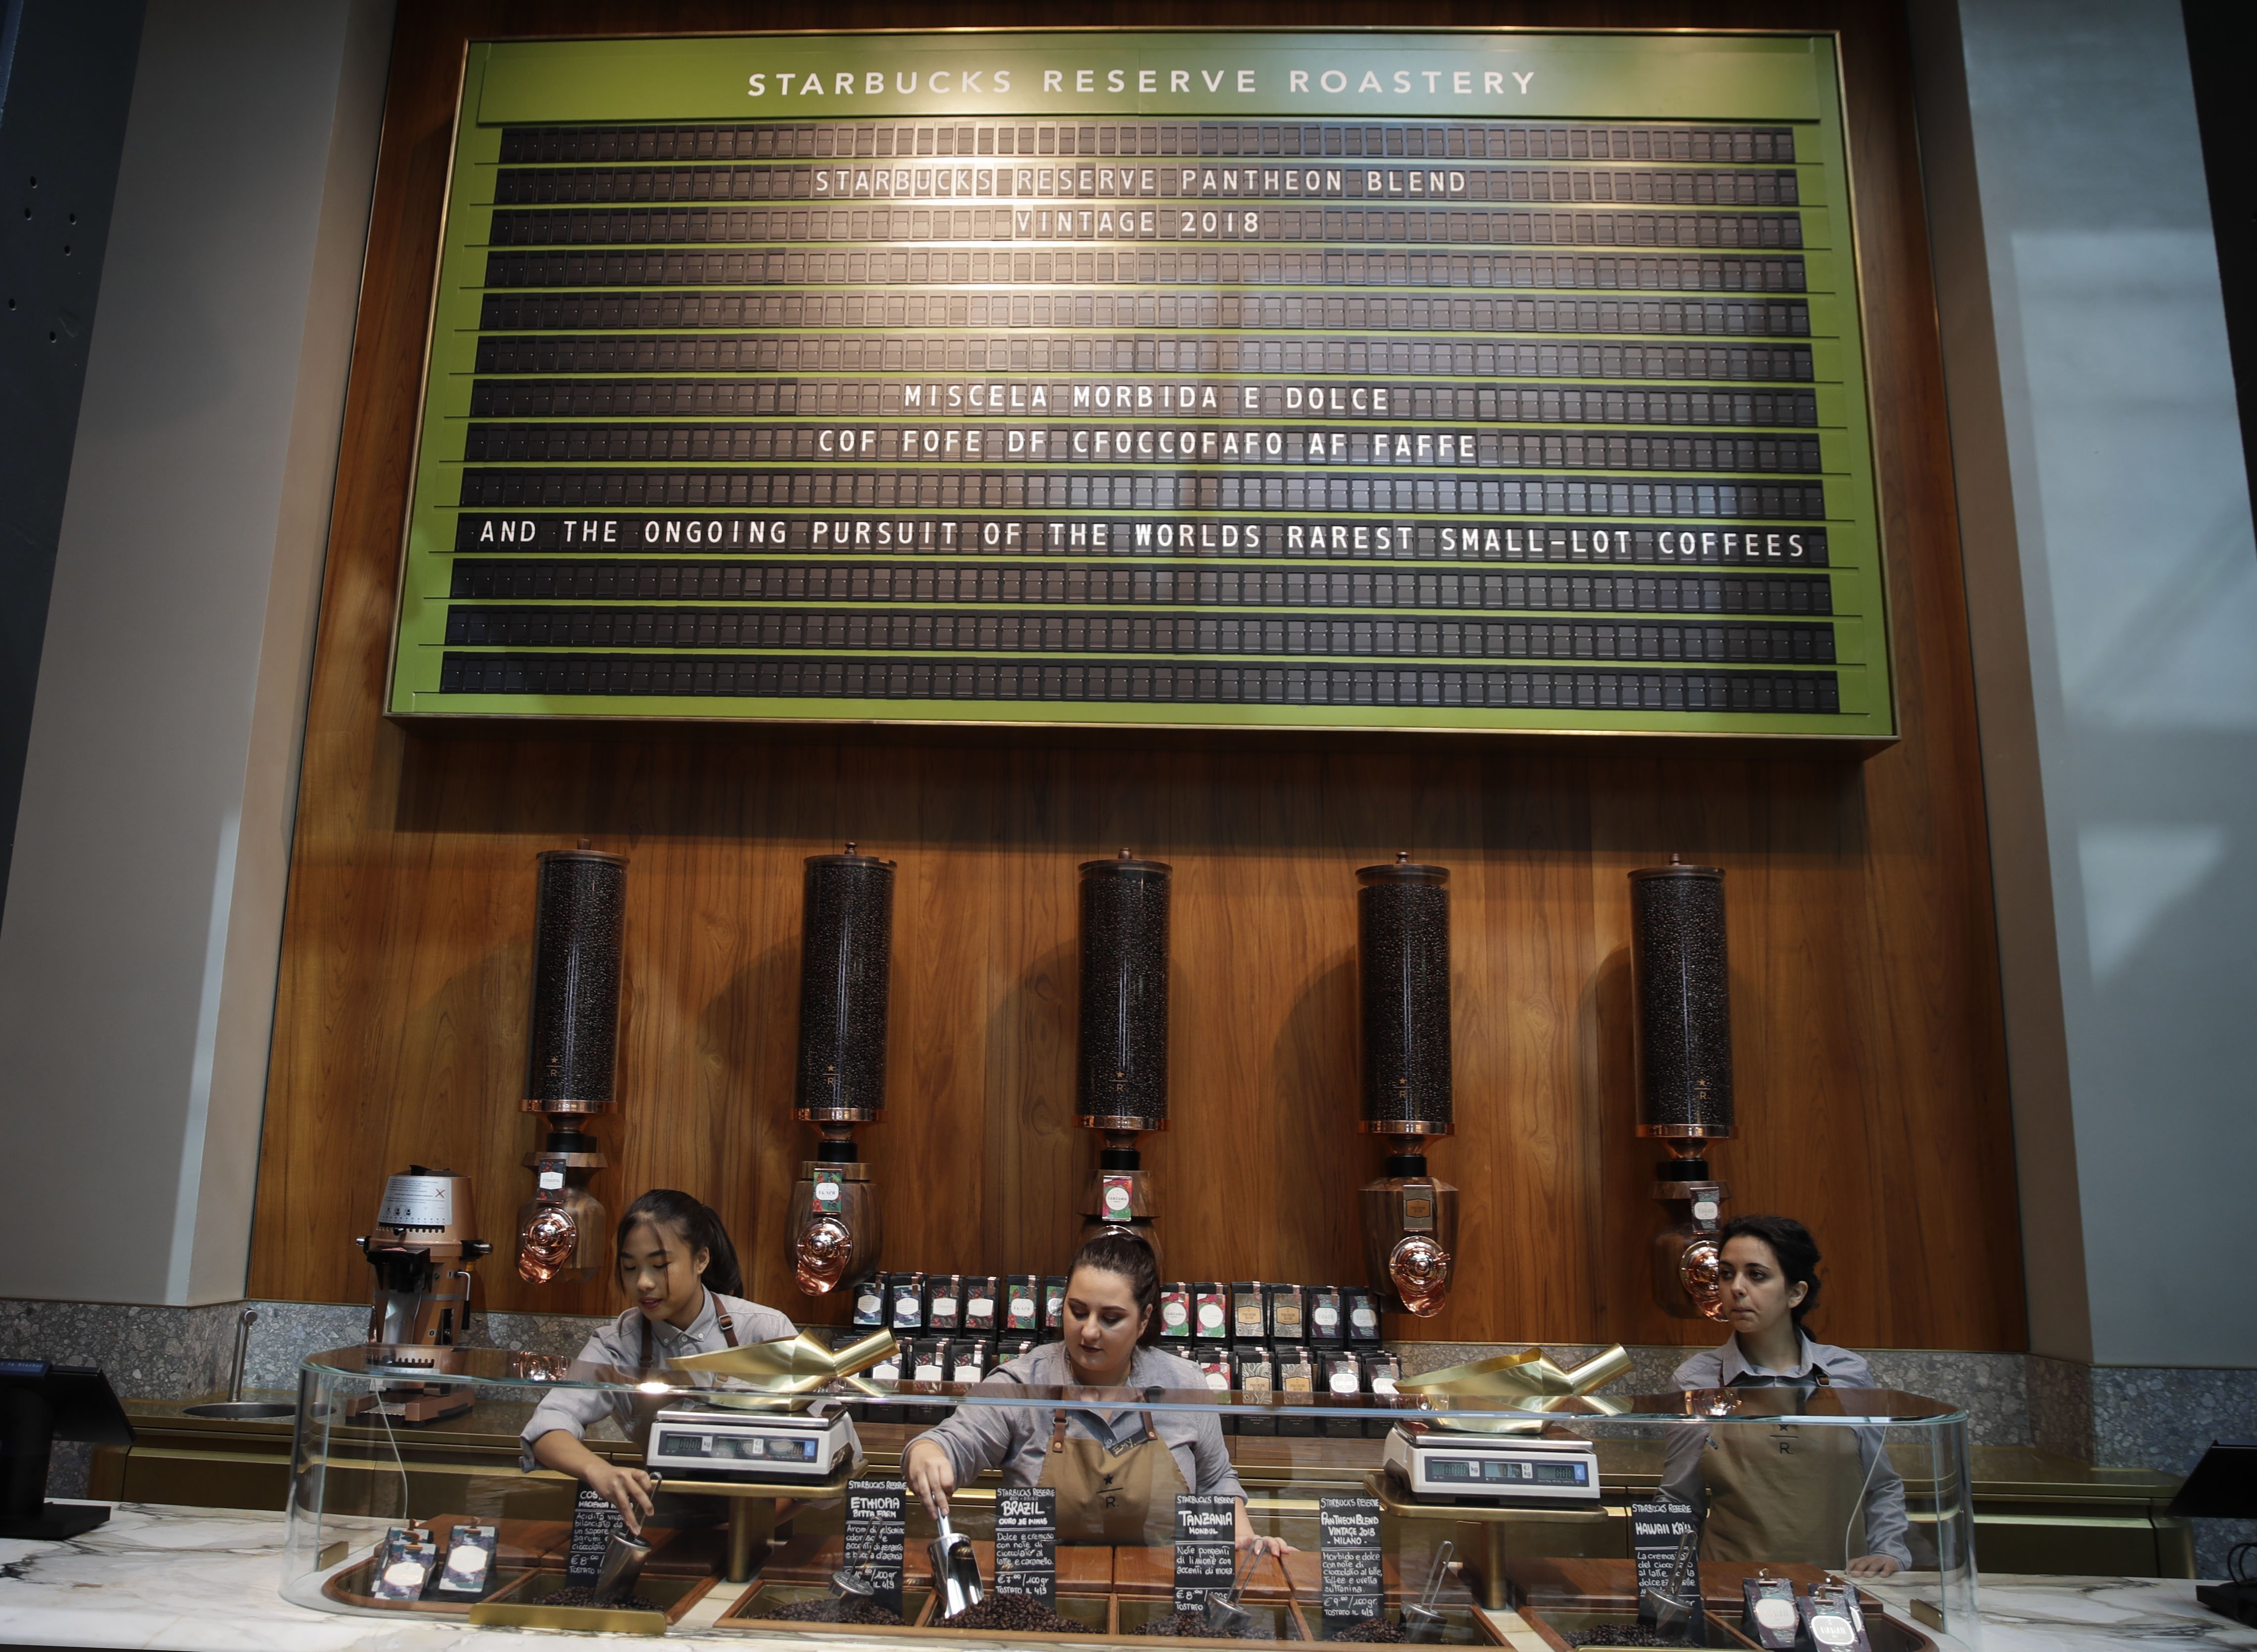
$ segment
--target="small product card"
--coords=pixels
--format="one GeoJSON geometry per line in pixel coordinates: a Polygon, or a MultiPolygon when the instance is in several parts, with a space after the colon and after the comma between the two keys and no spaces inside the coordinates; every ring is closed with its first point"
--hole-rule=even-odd
{"type": "Polygon", "coordinates": [[[1640,1599],[1640,1622],[1648,1627],[1666,1627],[1675,1633],[1681,1626],[1657,1624],[1654,1598],[1695,1603],[1681,1631],[1691,1641],[1704,1642],[1704,1629],[1697,1604],[1702,1598],[1697,1549],[1701,1522],[1692,1508],[1672,1499],[1631,1504],[1631,1535],[1640,1599]]]}
{"type": "Polygon", "coordinates": [[[1808,1598],[1799,1604],[1807,1652],[1870,1652],[1870,1641],[1854,1591],[1837,1584],[1813,1585],[1808,1598]]]}
{"type": "Polygon", "coordinates": [[[575,1506],[567,1563],[568,1585],[592,1587],[598,1580],[611,1538],[614,1535],[628,1534],[626,1520],[615,1506],[592,1489],[581,1487],[575,1506]]]}
{"type": "Polygon", "coordinates": [[[902,1558],[906,1533],[904,1483],[899,1481],[856,1482],[848,1486],[846,1520],[842,1556],[845,1570],[866,1571],[874,1585],[874,1598],[897,1614],[901,1612],[903,1584],[902,1558]]]}
{"type": "Polygon", "coordinates": [[[1207,1591],[1229,1591],[1235,1578],[1235,1500],[1228,1495],[1179,1493],[1175,1498],[1174,1570],[1174,1605],[1177,1611],[1201,1611],[1207,1591]]]}
{"type": "Polygon", "coordinates": [[[494,1587],[498,1529],[493,1527],[463,1523],[455,1525],[449,1533],[444,1563],[430,1589],[435,1598],[454,1600],[479,1600],[494,1587]]]}
{"type": "Polygon", "coordinates": [[[410,1600],[420,1598],[438,1556],[429,1529],[414,1527],[389,1528],[379,1549],[371,1585],[371,1594],[381,1599],[410,1600]]]}
{"type": "Polygon", "coordinates": [[[1030,1596],[1051,1606],[1056,1597],[1056,1489],[1046,1487],[1004,1487],[998,1490],[994,1530],[995,1589],[998,1593],[1030,1596]]]}
{"type": "Polygon", "coordinates": [[[1379,1501],[1361,1497],[1322,1497],[1319,1500],[1322,1613],[1328,1620],[1356,1621],[1380,1616],[1383,1591],[1379,1501]]]}
{"type": "Polygon", "coordinates": [[[1189,1285],[1174,1281],[1164,1287],[1160,1297],[1160,1322],[1159,1336],[1164,1340],[1188,1340],[1192,1334],[1192,1301],[1189,1285]]]}

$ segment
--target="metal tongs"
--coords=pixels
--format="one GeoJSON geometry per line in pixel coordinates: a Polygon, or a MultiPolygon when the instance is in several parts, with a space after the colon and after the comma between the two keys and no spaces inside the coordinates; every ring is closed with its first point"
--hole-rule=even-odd
{"type": "Polygon", "coordinates": [[[1402,1607],[1402,1625],[1407,1643],[1432,1643],[1442,1641],[1447,1621],[1435,1604],[1447,1580],[1454,1547],[1454,1541],[1444,1541],[1436,1553],[1426,1584],[1417,1601],[1402,1607]]]}
{"type": "Polygon", "coordinates": [[[1695,1603],[1683,1599],[1681,1593],[1694,1550],[1696,1533],[1688,1529],[1680,1540],[1664,1591],[1643,1590],[1640,1603],[1641,1618],[1650,1618],[1657,1635],[1679,1636],[1687,1632],[1695,1603]]]}
{"type": "Polygon", "coordinates": [[[1203,1619],[1206,1628],[1231,1637],[1244,1637],[1252,1627],[1252,1616],[1238,1604],[1259,1555],[1250,1549],[1235,1575],[1233,1585],[1228,1592],[1209,1590],[1205,1596],[1203,1619]]]}
{"type": "Polygon", "coordinates": [[[945,1511],[936,1516],[938,1534],[927,1546],[936,1589],[941,1592],[943,1606],[941,1618],[953,1618],[982,1599],[982,1585],[976,1554],[969,1539],[955,1532],[945,1511]]]}

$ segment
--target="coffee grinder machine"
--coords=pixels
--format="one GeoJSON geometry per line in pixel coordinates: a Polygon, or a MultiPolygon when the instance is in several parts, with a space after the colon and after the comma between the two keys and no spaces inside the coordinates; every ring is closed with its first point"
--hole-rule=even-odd
{"type": "Polygon", "coordinates": [[[547,1125],[544,1142],[521,1161],[535,1173],[535,1190],[517,1211],[517,1272],[531,1284],[593,1280],[609,1266],[607,1211],[588,1184],[608,1163],[589,1126],[595,1116],[615,1110],[614,1088],[624,926],[625,858],[591,850],[584,838],[577,850],[548,851],[539,856],[533,984],[527,1074],[520,1111],[541,1116],[547,1125]]]}
{"type": "Polygon", "coordinates": [[[1079,869],[1080,955],[1077,1069],[1077,1119],[1080,1126],[1104,1133],[1098,1169],[1086,1186],[1082,1205],[1085,1239],[1101,1230],[1119,1230],[1140,1238],[1159,1254],[1151,1198],[1136,1140],[1141,1133],[1168,1129],[1167,1085],[1171,866],[1138,858],[1123,847],[1116,859],[1086,861],[1079,869]]]}
{"type": "Polygon", "coordinates": [[[810,856],[804,861],[803,947],[796,1095],[796,1117],[822,1131],[815,1158],[803,1162],[787,1217],[792,1273],[801,1292],[824,1295],[874,1273],[881,1265],[882,1223],[875,1188],[859,1157],[853,1131],[884,1119],[894,862],[860,854],[851,840],[843,854],[810,856]]]}
{"type": "Polygon", "coordinates": [[[1384,1173],[1361,1192],[1368,1274],[1383,1307],[1426,1317],[1440,1312],[1453,1281],[1459,1191],[1428,1173],[1425,1144],[1453,1130],[1449,914],[1447,868],[1412,862],[1405,850],[1393,862],[1358,869],[1358,961],[1362,1054],[1361,1131],[1390,1138],[1384,1173]]]}
{"type": "Polygon", "coordinates": [[[397,1375],[404,1380],[356,1397],[349,1409],[357,1415],[376,1409],[406,1422],[426,1422],[461,1414],[474,1403],[472,1387],[428,1380],[444,1373],[443,1351],[457,1346],[471,1325],[473,1276],[469,1265],[490,1254],[492,1244],[475,1237],[475,1212],[469,1178],[416,1165],[386,1180],[373,1230],[357,1240],[375,1275],[364,1365],[371,1374],[397,1375]]]}
{"type": "Polygon", "coordinates": [[[1669,865],[1631,871],[1632,966],[1639,1137],[1661,1140],[1672,1156],[1659,1167],[1653,1192],[1673,1218],[1652,1241],[1652,1283],[1658,1305],[1673,1316],[1723,1321],[1729,1310],[1723,1299],[1719,1254],[1724,1184],[1711,1178],[1706,1145],[1735,1134],[1728,960],[1722,869],[1686,864],[1674,854],[1669,865]]]}

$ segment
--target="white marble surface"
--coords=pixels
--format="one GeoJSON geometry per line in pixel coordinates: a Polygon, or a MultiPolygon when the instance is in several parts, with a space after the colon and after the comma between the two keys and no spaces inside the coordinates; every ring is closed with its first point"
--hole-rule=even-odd
{"type": "MultiPolygon", "coordinates": [[[[505,1652],[513,1637],[534,1636],[543,1645],[622,1648],[632,1640],[551,1631],[475,1629],[456,1620],[338,1615],[296,1607],[279,1597],[284,1521],[279,1514],[123,1503],[107,1524],[68,1543],[0,1540],[0,1645],[150,1648],[195,1652],[505,1652]]],[[[2159,1646],[2257,1649],[2257,1633],[2208,1613],[2194,1600],[2192,1584],[2176,1580],[1993,1576],[1983,1578],[1980,1637],[1937,1637],[1949,1652],[2156,1652],[2159,1646]]],[[[725,1584],[713,1589],[667,1638],[713,1647],[899,1647],[874,1638],[746,1636],[710,1627],[741,1592],[725,1584]]],[[[1866,1585],[1900,1613],[1917,1584],[1866,1585]]]]}
{"type": "MultiPolygon", "coordinates": [[[[2159,1647],[2257,1648],[2257,1632],[2210,1612],[2195,1599],[2193,1582],[2173,1579],[1993,1575],[1980,1578],[1980,1635],[1935,1636],[1947,1652],[1954,1644],[1982,1652],[2155,1652],[2159,1647]]],[[[1863,1579],[1859,1585],[1910,1622],[1908,1602],[1919,1585],[1863,1579]]]]}

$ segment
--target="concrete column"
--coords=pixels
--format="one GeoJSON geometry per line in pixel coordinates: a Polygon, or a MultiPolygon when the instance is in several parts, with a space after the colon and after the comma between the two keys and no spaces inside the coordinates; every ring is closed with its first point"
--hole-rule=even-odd
{"type": "Polygon", "coordinates": [[[241,1296],[244,1286],[304,706],[388,58],[392,0],[151,0],[144,25],[45,637],[0,952],[0,1114],[16,1173],[0,1208],[0,1296],[193,1305],[241,1296]]]}
{"type": "Polygon", "coordinates": [[[2177,5],[2106,0],[1914,0],[1912,11],[1993,847],[2034,1352],[2111,1367],[2257,1367],[2257,1206],[2246,1181],[2257,1149],[2257,1089],[2248,1058],[2257,937],[2257,560],[2185,40],[2177,5]]]}

